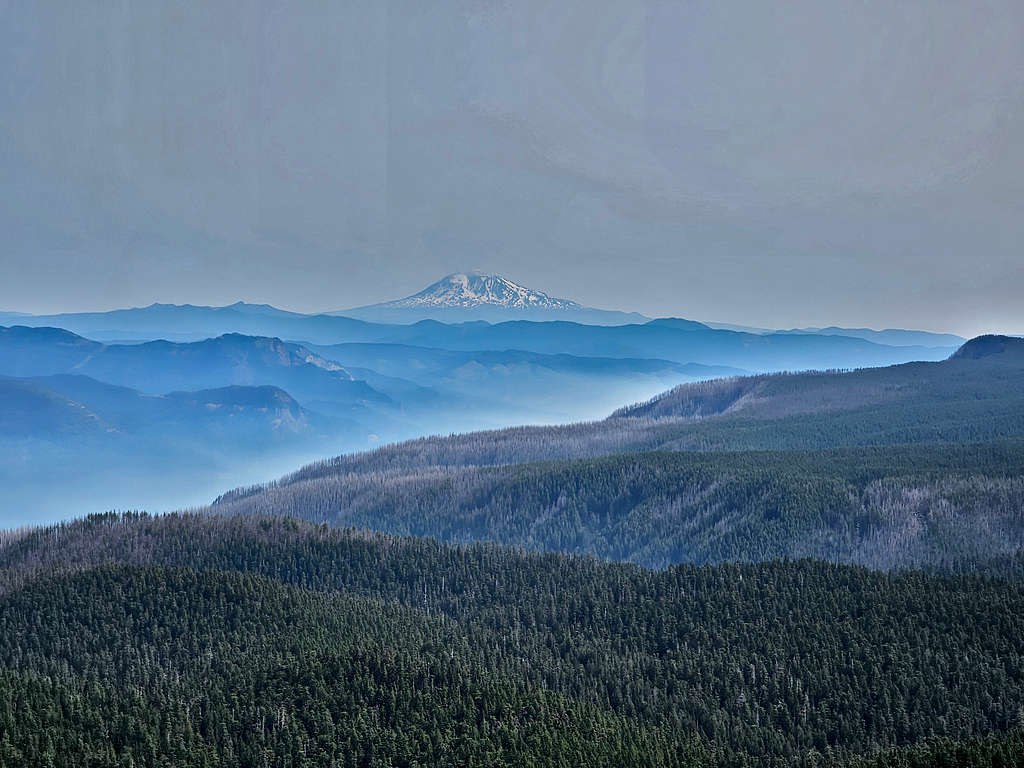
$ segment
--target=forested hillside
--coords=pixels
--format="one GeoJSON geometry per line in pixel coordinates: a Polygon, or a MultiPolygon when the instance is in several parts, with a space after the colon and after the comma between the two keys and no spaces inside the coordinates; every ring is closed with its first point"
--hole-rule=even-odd
{"type": "Polygon", "coordinates": [[[854,410],[867,406],[878,406],[912,402],[916,405],[957,402],[972,398],[992,402],[1005,398],[1020,381],[1024,364],[1024,339],[995,336],[982,336],[965,343],[947,360],[940,362],[918,362],[886,367],[855,370],[741,377],[680,386],[643,404],[619,409],[614,417],[693,418],[733,414],[762,419],[774,419],[799,414],[854,410]]]}
{"type": "Polygon", "coordinates": [[[564,556],[528,554],[482,545],[452,548],[430,541],[355,534],[282,519],[107,516],[9,537],[0,547],[0,766],[241,765],[859,765],[858,755],[875,765],[945,765],[952,754],[1020,759],[1024,682],[1024,592],[1018,582],[964,576],[890,575],[809,561],[653,570],[564,556]]]}
{"type": "Polygon", "coordinates": [[[751,377],[685,385],[643,405],[621,410],[603,422],[562,427],[526,428],[420,440],[310,465],[272,484],[225,493],[210,509],[224,514],[288,514],[316,521],[461,542],[489,541],[535,549],[586,553],[658,567],[681,562],[761,561],[781,557],[813,557],[880,568],[919,567],[962,569],[987,558],[1017,553],[1024,539],[1024,340],[984,338],[970,342],[951,360],[846,372],[751,377]]]}
{"type": "Polygon", "coordinates": [[[995,555],[1012,555],[1024,547],[1024,442],[872,448],[809,452],[676,453],[654,452],[487,468],[453,467],[394,473],[386,471],[321,475],[248,495],[226,496],[211,508],[221,514],[286,514],[339,526],[357,526],[406,535],[430,536],[451,542],[490,541],[531,549],[584,553],[656,567],[685,562],[762,561],[785,557],[811,557],[886,569],[912,566],[963,569],[995,555]]]}

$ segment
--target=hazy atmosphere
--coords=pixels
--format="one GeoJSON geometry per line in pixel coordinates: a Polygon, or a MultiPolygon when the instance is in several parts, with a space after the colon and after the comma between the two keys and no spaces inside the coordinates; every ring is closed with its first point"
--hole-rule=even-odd
{"type": "Polygon", "coordinates": [[[0,222],[4,238],[0,310],[42,313],[140,306],[154,301],[222,305],[242,298],[304,312],[337,310],[407,295],[449,272],[480,268],[594,307],[774,327],[828,324],[913,327],[971,335],[985,331],[1024,332],[1024,219],[1019,212],[1024,182],[1024,6],[1014,0],[986,2],[692,3],[384,2],[215,4],[173,1],[72,3],[0,3],[0,222]]]}
{"type": "Polygon", "coordinates": [[[0,768],[463,768],[1004,768],[1024,765],[1024,7],[1021,0],[649,1],[537,0],[0,0],[0,768]]]}

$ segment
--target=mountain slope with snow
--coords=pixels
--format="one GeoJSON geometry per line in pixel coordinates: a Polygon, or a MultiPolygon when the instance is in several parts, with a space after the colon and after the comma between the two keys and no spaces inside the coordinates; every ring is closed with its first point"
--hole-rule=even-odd
{"type": "Polygon", "coordinates": [[[429,306],[462,307],[474,307],[482,305],[491,305],[518,309],[541,308],[568,310],[584,309],[581,305],[570,300],[554,298],[540,291],[529,289],[500,276],[477,273],[456,273],[446,277],[414,295],[377,306],[404,308],[429,306]]]}
{"type": "Polygon", "coordinates": [[[412,323],[428,319],[446,322],[528,320],[561,320],[592,324],[611,325],[644,322],[647,318],[640,314],[587,308],[572,300],[553,297],[539,290],[529,288],[497,275],[472,272],[448,275],[419,292],[404,298],[332,313],[363,320],[392,323],[412,323]]]}

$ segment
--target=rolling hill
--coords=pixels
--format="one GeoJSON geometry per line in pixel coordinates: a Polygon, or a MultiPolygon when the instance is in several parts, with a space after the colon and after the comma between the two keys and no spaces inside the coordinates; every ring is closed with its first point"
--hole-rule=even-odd
{"type": "Polygon", "coordinates": [[[870,405],[958,401],[974,398],[996,400],[1011,395],[1024,367],[1024,340],[1002,336],[981,336],[966,342],[947,360],[937,363],[911,363],[892,367],[870,368],[846,372],[811,372],[794,375],[768,375],[734,378],[678,387],[642,404],[621,409],[613,415],[620,418],[691,418],[726,415],[765,419],[798,414],[846,411],[870,405]]]}
{"type": "Polygon", "coordinates": [[[1014,555],[1024,544],[1023,445],[1024,435],[1024,340],[982,337],[969,342],[948,361],[844,373],[761,376],[685,385],[651,402],[622,410],[605,421],[557,428],[520,429],[420,440],[311,465],[273,483],[223,494],[210,510],[226,514],[289,514],[313,520],[457,541],[495,541],[512,546],[588,553],[661,567],[675,562],[710,562],[808,556],[880,567],[967,567],[993,555],[1014,555]]]}
{"type": "Polygon", "coordinates": [[[280,518],[219,518],[110,514],[0,539],[0,758],[10,765],[45,765],[56,754],[61,765],[256,764],[270,758],[284,764],[500,765],[687,766],[890,766],[1013,765],[1023,753],[1017,714],[1024,705],[1024,592],[1019,581],[920,573],[885,574],[809,561],[650,570],[561,555],[538,555],[490,546],[449,547],[428,541],[336,530],[280,518]]]}
{"type": "Polygon", "coordinates": [[[966,443],[1024,436],[1024,367],[1017,355],[1024,340],[998,336],[1005,353],[971,361],[969,354],[977,343],[992,348],[983,336],[964,345],[965,353],[937,363],[909,364],[847,372],[788,374],[746,377],[684,385],[646,403],[625,407],[602,421],[558,426],[520,427],[457,435],[428,437],[322,462],[294,473],[292,479],[308,479],[322,474],[371,471],[384,466],[392,470],[417,470],[434,466],[494,465],[660,449],[711,450],[814,450],[850,446],[891,445],[936,442],[966,443]],[[728,407],[737,403],[736,393],[763,387],[774,395],[751,412],[725,413],[728,407]],[[842,396],[859,391],[857,407],[848,407],[842,396]],[[815,394],[805,402],[791,394],[803,391],[815,394]],[[692,410],[708,408],[710,419],[692,410]],[[832,410],[822,407],[822,402],[831,402],[832,410]]]}
{"type": "Polygon", "coordinates": [[[391,399],[353,376],[339,365],[323,359],[299,345],[284,343],[278,339],[230,334],[198,342],[184,343],[157,341],[140,344],[103,344],[86,340],[59,328],[0,328],[0,374],[24,376],[75,373],[153,394],[231,386],[271,385],[284,389],[307,405],[315,404],[336,414],[392,405],[391,399]]]}
{"type": "Polygon", "coordinates": [[[197,443],[211,440],[243,446],[253,441],[261,442],[308,436],[321,436],[340,429],[340,425],[302,408],[287,392],[273,386],[234,386],[190,392],[178,391],[162,395],[152,395],[98,381],[87,376],[63,374],[43,377],[21,378],[0,377],[0,431],[5,439],[24,437],[42,440],[106,438],[139,440],[145,438],[158,444],[187,437],[197,443]]]}

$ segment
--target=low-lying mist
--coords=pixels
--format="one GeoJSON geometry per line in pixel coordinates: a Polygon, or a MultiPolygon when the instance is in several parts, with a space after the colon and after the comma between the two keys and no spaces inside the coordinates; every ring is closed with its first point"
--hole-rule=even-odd
{"type": "Polygon", "coordinates": [[[112,510],[144,510],[154,513],[203,506],[228,489],[270,481],[312,462],[336,455],[369,450],[408,439],[529,424],[544,425],[600,420],[617,406],[646,399],[666,389],[661,380],[604,386],[581,377],[576,386],[538,396],[535,407],[481,405],[468,400],[463,408],[396,420],[374,431],[372,423],[362,432],[323,437],[297,444],[225,445],[214,436],[199,448],[151,435],[130,441],[114,438],[101,444],[71,441],[62,444],[40,440],[5,440],[0,476],[4,491],[0,512],[0,528],[45,524],[112,510]]]}

